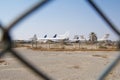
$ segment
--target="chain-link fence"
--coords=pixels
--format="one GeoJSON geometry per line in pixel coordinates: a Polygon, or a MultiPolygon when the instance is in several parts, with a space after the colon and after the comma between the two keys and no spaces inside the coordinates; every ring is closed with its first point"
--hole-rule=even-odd
{"type": "MultiPolygon", "coordinates": [[[[2,44],[3,49],[0,53],[0,57],[2,57],[8,52],[9,52],[15,57],[19,60],[30,69],[40,77],[41,80],[41,77],[46,80],[53,80],[45,74],[39,69],[38,69],[30,63],[23,57],[19,53],[12,49],[13,44],[11,39],[10,32],[13,27],[27,17],[32,13],[39,8],[43,7],[45,5],[52,0],[44,0],[39,2],[35,5],[33,5],[35,6],[29,9],[29,10],[25,12],[16,19],[6,28],[0,24],[0,27],[3,33],[2,41],[3,45],[2,44]]],[[[96,11],[103,20],[108,24],[110,29],[117,34],[119,39],[120,34],[119,30],[114,26],[112,22],[110,22],[110,21],[103,13],[99,8],[94,2],[93,0],[86,0],[87,3],[92,7],[94,11],[96,11]]],[[[99,76],[98,80],[104,80],[105,78],[109,73],[118,63],[120,59],[120,54],[117,58],[116,56],[115,62],[114,60],[112,64],[111,62],[111,65],[103,71],[103,73],[99,76]]]]}

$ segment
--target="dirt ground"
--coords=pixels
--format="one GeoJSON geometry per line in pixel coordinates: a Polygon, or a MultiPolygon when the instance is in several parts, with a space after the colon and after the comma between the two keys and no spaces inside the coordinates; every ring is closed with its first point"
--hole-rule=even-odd
{"type": "MultiPolygon", "coordinates": [[[[22,55],[27,61],[31,63],[37,68],[40,70],[41,70],[49,76],[56,80],[96,80],[105,69],[116,57],[119,53],[118,51],[45,51],[33,50],[26,48],[16,48],[15,51],[18,51],[20,55],[22,55]]],[[[43,80],[43,79],[39,77],[20,62],[19,61],[19,60],[14,57],[9,53],[7,53],[2,59],[6,61],[5,63],[0,63],[0,80],[41,80],[39,79],[43,80]]],[[[119,80],[120,78],[120,73],[119,68],[120,70],[120,65],[119,63],[111,73],[107,76],[106,80],[119,80]]]]}

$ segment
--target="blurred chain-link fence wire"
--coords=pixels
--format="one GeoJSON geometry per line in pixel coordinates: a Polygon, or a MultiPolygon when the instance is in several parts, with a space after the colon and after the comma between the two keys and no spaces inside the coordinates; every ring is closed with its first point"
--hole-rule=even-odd
{"type": "MultiPolygon", "coordinates": [[[[119,29],[116,29],[118,28],[114,25],[113,24],[105,15],[102,11],[103,10],[99,10],[101,9],[95,4],[93,0],[87,0],[87,1],[90,5],[99,15],[106,23],[107,25],[108,23],[109,28],[114,32],[115,32],[119,39],[120,35],[120,33],[119,29]]],[[[112,64],[108,66],[99,77],[98,80],[104,80],[106,77],[110,72],[118,63],[120,60],[120,53],[117,58],[111,63],[112,64]]],[[[120,48],[120,43],[118,45],[120,48]]]]}
{"type": "MultiPolygon", "coordinates": [[[[3,33],[2,37],[2,41],[3,45],[2,44],[3,49],[0,53],[0,57],[2,57],[8,52],[9,52],[15,57],[19,60],[31,70],[35,73],[41,78],[39,79],[43,78],[45,80],[54,80],[42,71],[41,70],[36,68],[36,67],[31,64],[33,63],[30,63],[21,55],[17,52],[12,49],[12,45],[13,45],[10,34],[11,29],[14,27],[20,22],[27,17],[32,13],[39,8],[43,7],[45,5],[49,2],[53,0],[43,0],[37,3],[27,11],[25,12],[17,18],[9,25],[8,25],[6,29],[1,23],[0,26],[0,27],[3,33]]],[[[112,22],[110,22],[110,21],[99,8],[93,0],[85,0],[93,9],[93,10],[97,12],[102,19],[106,22],[111,30],[116,33],[117,36],[118,34],[118,38],[120,37],[120,33],[118,29],[114,26],[112,22]]],[[[114,60],[113,63],[109,64],[111,65],[109,66],[104,70],[103,69],[103,73],[98,77],[98,80],[104,80],[106,77],[110,72],[118,63],[120,60],[120,54],[117,58],[116,56],[115,62],[114,60]]],[[[119,42],[119,46],[120,48],[120,44],[119,42]]]]}

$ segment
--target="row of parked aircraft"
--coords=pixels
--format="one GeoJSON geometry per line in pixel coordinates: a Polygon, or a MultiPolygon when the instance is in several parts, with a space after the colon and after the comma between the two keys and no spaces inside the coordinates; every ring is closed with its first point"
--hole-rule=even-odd
{"type": "Polygon", "coordinates": [[[69,40],[69,32],[66,32],[66,33],[62,35],[58,35],[56,34],[51,38],[47,37],[47,35],[44,36],[44,38],[38,38],[38,41],[41,42],[45,42],[49,41],[56,42],[64,42],[69,40]]]}
{"type": "MultiPolygon", "coordinates": [[[[62,35],[58,35],[56,34],[51,38],[50,38],[46,35],[42,38],[37,38],[37,37],[35,34],[32,39],[33,40],[37,40],[35,41],[46,43],[47,41],[58,42],[72,42],[70,43],[74,42],[83,41],[87,41],[87,39],[83,36],[85,35],[79,35],[81,36],[75,35],[73,39],[70,39],[69,36],[70,35],[69,32],[66,32],[66,33],[62,35]]],[[[109,36],[109,34],[105,34],[102,38],[97,40],[98,41],[104,41],[108,40],[109,36]]]]}

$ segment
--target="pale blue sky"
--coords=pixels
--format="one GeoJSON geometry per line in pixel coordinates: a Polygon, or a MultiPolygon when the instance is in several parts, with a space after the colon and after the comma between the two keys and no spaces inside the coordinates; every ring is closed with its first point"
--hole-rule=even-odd
{"type": "MultiPolygon", "coordinates": [[[[44,36],[46,34],[50,37],[51,37],[55,34],[63,34],[67,31],[71,32],[70,33],[70,37],[73,38],[73,35],[77,34],[78,35],[85,35],[85,36],[87,39],[90,32],[94,32],[97,34],[98,38],[101,38],[104,34],[109,33],[110,35],[110,39],[115,40],[117,39],[117,37],[108,27],[108,26],[88,4],[86,1],[87,0],[53,0],[42,8],[43,9],[39,9],[34,13],[17,25],[16,26],[12,31],[11,33],[13,38],[16,39],[26,39],[26,40],[30,38],[36,33],[39,38],[44,36]]],[[[5,26],[10,25],[8,24],[18,16],[28,9],[29,7],[34,5],[35,3],[39,1],[40,0],[1,0],[0,3],[0,22],[5,26]]],[[[120,0],[94,0],[98,5],[117,27],[120,29],[120,8],[120,0]]]]}

